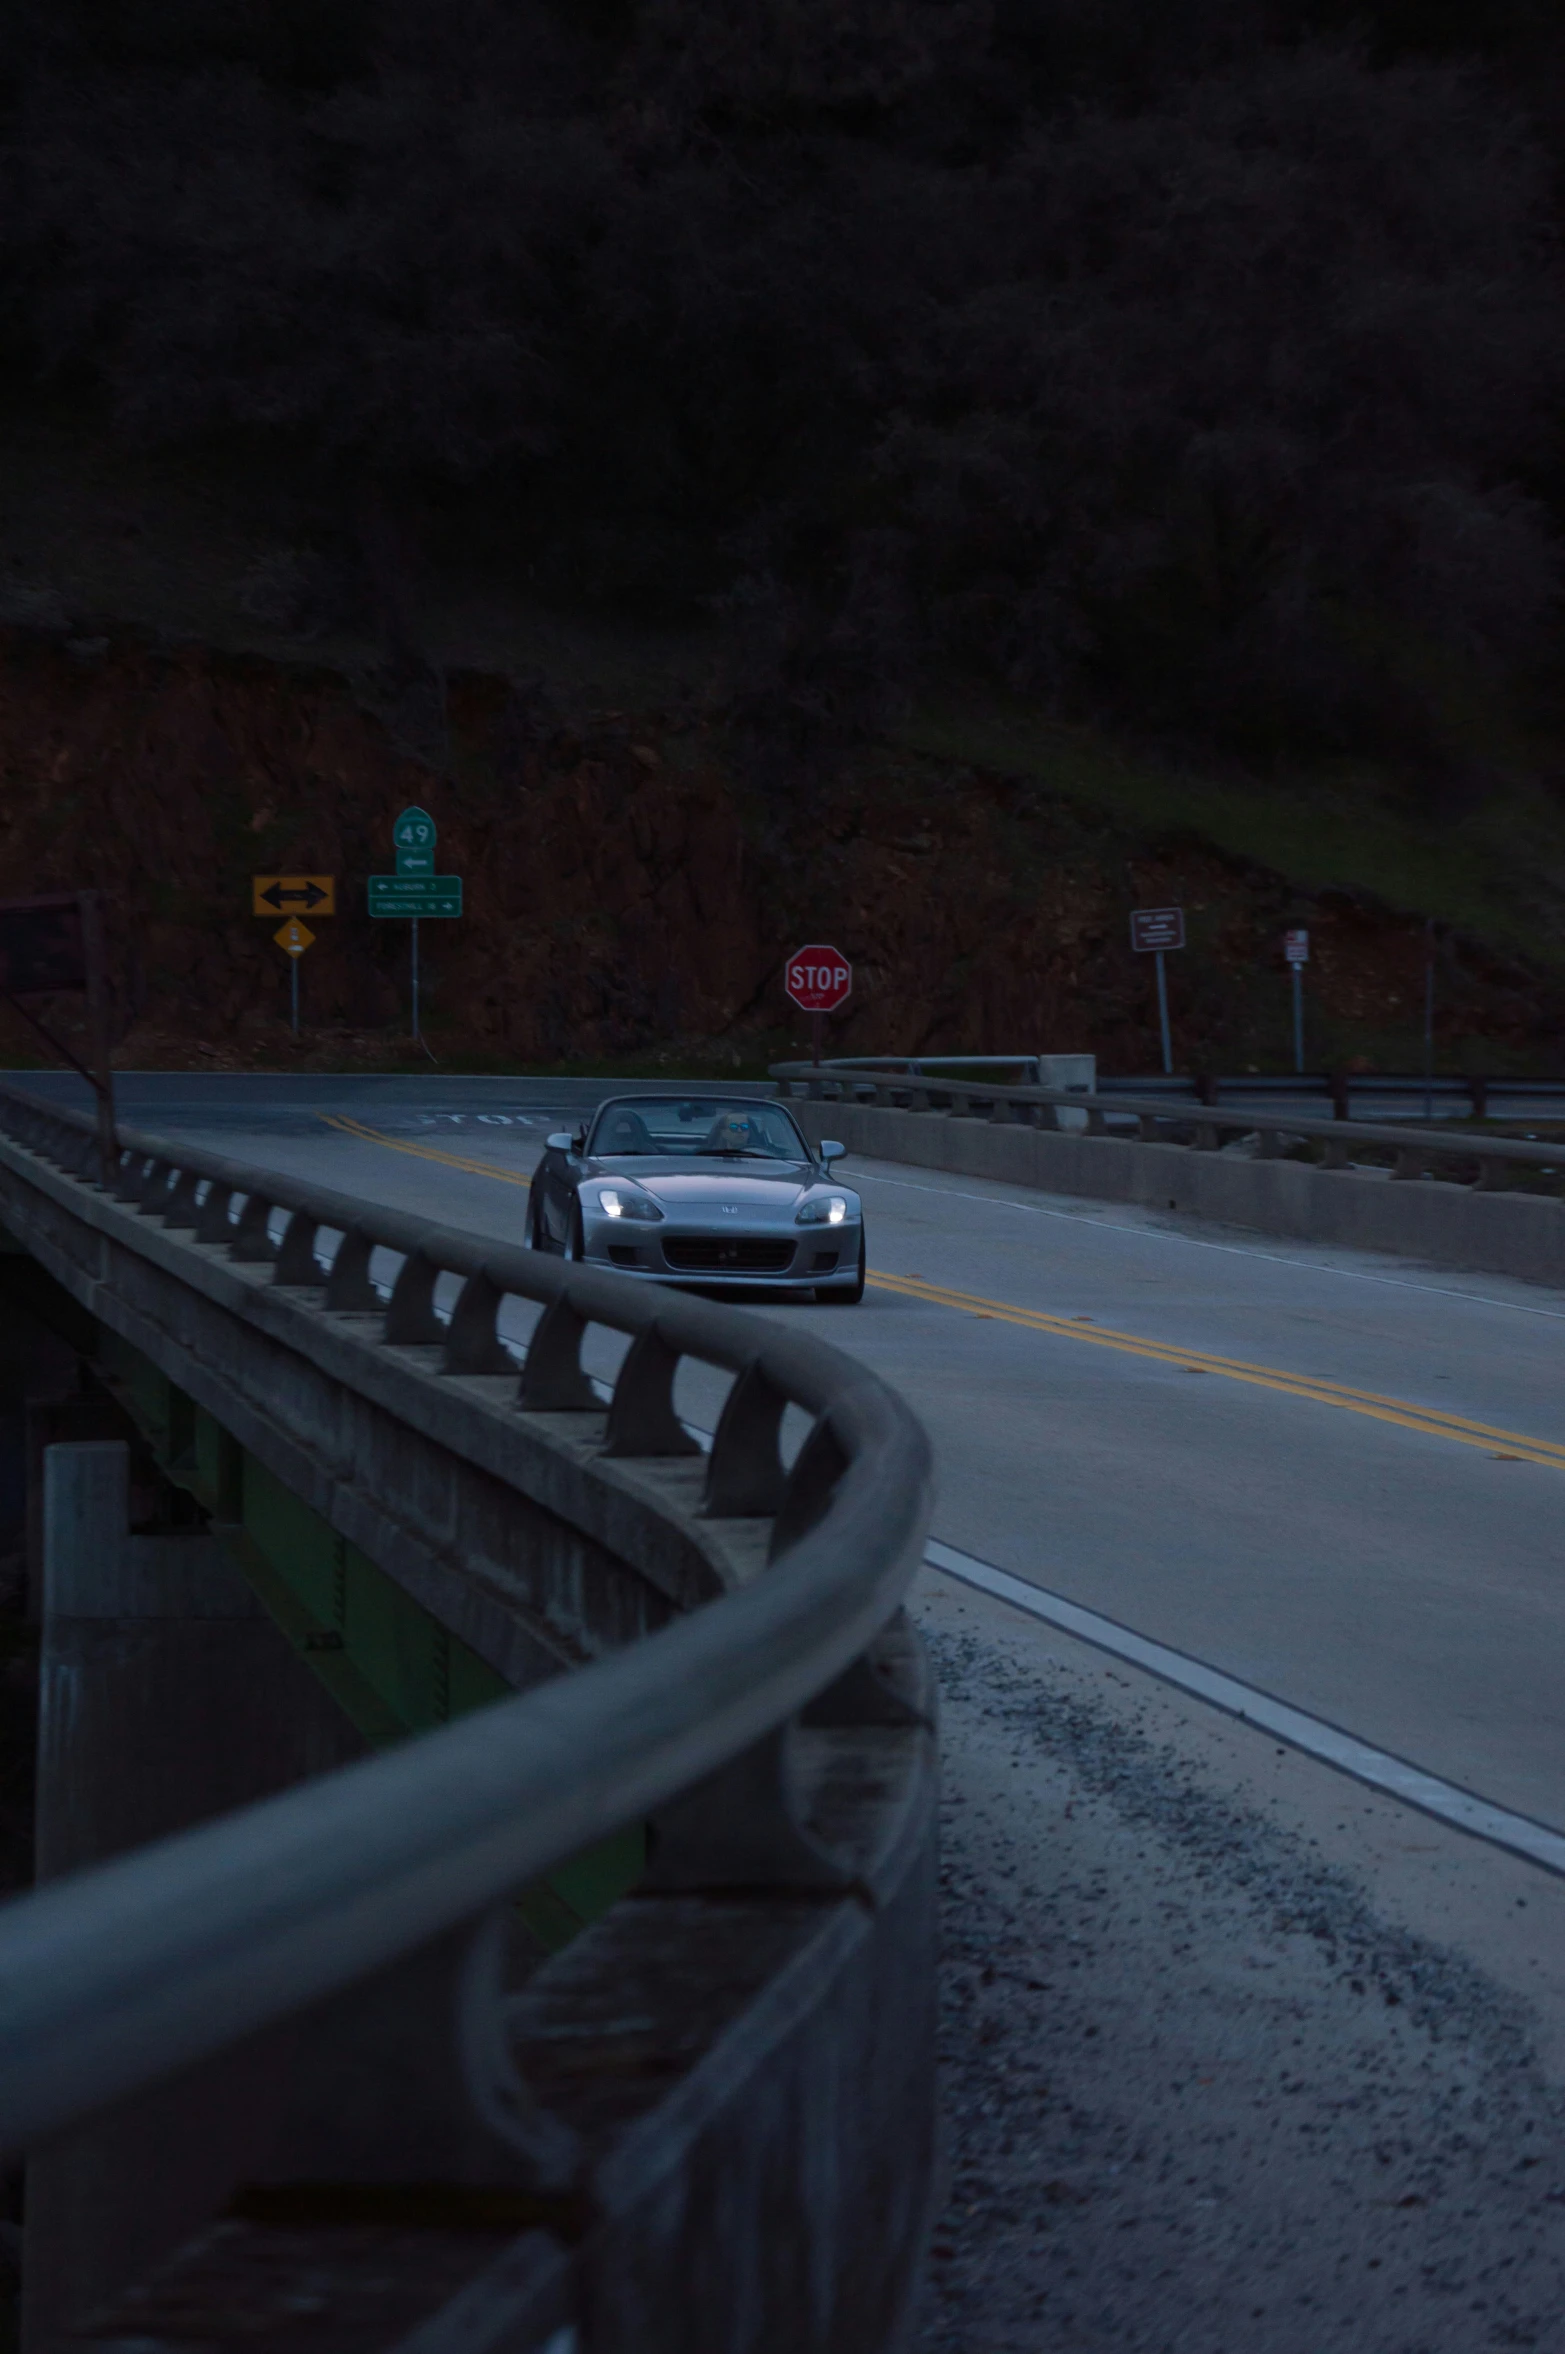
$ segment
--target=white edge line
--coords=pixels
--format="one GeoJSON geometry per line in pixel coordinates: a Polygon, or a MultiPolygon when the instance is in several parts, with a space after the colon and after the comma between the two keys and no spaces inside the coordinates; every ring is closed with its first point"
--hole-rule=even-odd
{"type": "Polygon", "coordinates": [[[1524,1815],[1511,1812],[1180,1652],[1142,1636],[1101,1615],[937,1540],[926,1545],[926,1564],[1121,1659],[1274,1736],[1359,1781],[1456,1828],[1516,1854],[1549,1871],[1565,1877],[1565,1835],[1524,1815]]]}

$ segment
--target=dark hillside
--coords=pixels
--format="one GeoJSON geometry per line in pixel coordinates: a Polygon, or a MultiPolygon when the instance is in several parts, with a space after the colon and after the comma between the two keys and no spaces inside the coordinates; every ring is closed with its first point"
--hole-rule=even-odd
{"type": "Polygon", "coordinates": [[[13,387],[96,406],[110,435],[216,453],[287,484],[296,533],[272,584],[274,609],[302,627],[347,610],[369,618],[404,665],[421,660],[411,584],[434,543],[559,602],[665,617],[729,610],[748,636],[747,692],[780,774],[805,776],[843,740],[875,729],[932,660],[996,677],[1072,716],[1106,714],[1160,740],[1223,745],[1260,765],[1305,746],[1380,758],[1442,794],[1481,792],[1517,719],[1552,715],[1559,503],[1558,175],[1551,122],[1535,108],[1551,25],[1527,0],[1472,14],[1303,0],[792,0],[442,0],[230,0],[219,8],[66,1],[10,22],[0,312],[13,387]]]}
{"type": "MultiPolygon", "coordinates": [[[[1284,1052],[1277,927],[1312,924],[1320,1053],[1408,1061],[1421,918],[1441,920],[1443,1052],[1553,1061],[1565,891],[1561,680],[1563,31],[1544,0],[1101,0],[20,0],[0,20],[0,590],[4,885],[100,879],[121,902],[126,1055],[279,1052],[280,960],[240,911],[245,873],[284,860],[370,872],[397,796],[437,802],[474,912],[429,952],[448,1051],[527,1059],[683,1050],[753,1058],[776,1027],[772,970],[794,931],[838,930],[864,971],[846,1044],[1091,1044],[1119,1068],[1151,1055],[1144,980],[1119,945],[1130,900],[1180,893],[1196,927],[1180,1022],[1188,1055],[1233,1063],[1284,1052]]],[[[311,952],[306,997],[347,1056],[391,1051],[400,947],[355,915],[311,952]]]]}

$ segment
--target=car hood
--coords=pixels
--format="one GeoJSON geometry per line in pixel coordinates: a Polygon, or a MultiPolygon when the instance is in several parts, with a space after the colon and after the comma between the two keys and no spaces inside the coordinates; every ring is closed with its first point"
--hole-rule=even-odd
{"type": "Polygon", "coordinates": [[[623,1175],[669,1208],[699,1208],[712,1202],[775,1209],[791,1207],[819,1179],[809,1164],[776,1162],[767,1164],[718,1161],[711,1157],[687,1161],[666,1161],[651,1166],[641,1157],[610,1157],[592,1162],[594,1176],[623,1175]]]}

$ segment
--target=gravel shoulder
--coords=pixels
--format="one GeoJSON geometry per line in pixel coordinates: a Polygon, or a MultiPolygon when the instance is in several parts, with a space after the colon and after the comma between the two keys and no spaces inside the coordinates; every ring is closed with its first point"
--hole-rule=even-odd
{"type": "Polygon", "coordinates": [[[945,1817],[942,2043],[948,2198],[935,2231],[920,2354],[1097,2354],[1131,2348],[1181,2354],[1439,2354],[1565,2343],[1565,1883],[1419,1816],[948,1580],[928,1577],[917,1606],[942,1685],[945,1817]]]}

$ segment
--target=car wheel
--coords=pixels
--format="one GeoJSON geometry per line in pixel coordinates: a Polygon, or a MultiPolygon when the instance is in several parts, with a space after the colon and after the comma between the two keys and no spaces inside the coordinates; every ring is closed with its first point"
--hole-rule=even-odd
{"type": "Polygon", "coordinates": [[[537,1192],[533,1190],[530,1194],[524,1227],[524,1246],[535,1251],[545,1251],[547,1246],[543,1231],[540,1204],[537,1192]]]}
{"type": "Polygon", "coordinates": [[[818,1286],[815,1294],[818,1304],[848,1305],[860,1302],[864,1294],[866,1279],[866,1259],[864,1238],[861,1232],[856,1281],[852,1287],[818,1286]]]}
{"type": "Polygon", "coordinates": [[[573,1203],[563,1255],[568,1262],[580,1263],[585,1257],[583,1222],[580,1203],[573,1203]]]}

